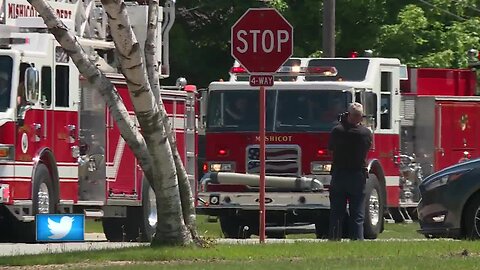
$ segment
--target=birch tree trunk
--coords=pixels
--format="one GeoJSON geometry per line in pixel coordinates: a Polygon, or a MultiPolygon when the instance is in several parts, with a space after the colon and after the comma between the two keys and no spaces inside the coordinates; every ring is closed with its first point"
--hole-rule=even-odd
{"type": "Polygon", "coordinates": [[[175,168],[167,138],[160,120],[161,116],[143,71],[142,57],[139,52],[139,46],[129,25],[127,15],[123,1],[107,1],[113,11],[109,16],[109,21],[113,21],[111,28],[118,30],[115,36],[117,49],[121,53],[120,58],[123,63],[122,68],[126,74],[129,90],[142,131],[142,136],[131,119],[120,97],[111,83],[97,67],[90,61],[75,37],[58,18],[52,8],[43,0],[28,0],[41,16],[51,32],[73,61],[83,76],[100,92],[119,127],[122,136],[134,153],[143,169],[146,177],[150,182],[156,193],[158,209],[158,215],[162,217],[158,225],[154,241],[161,244],[189,244],[191,239],[183,220],[175,168]],[[115,16],[110,16],[112,14],[121,14],[121,20],[117,20],[115,16]],[[137,76],[141,69],[144,77],[137,76]]]}
{"type": "Polygon", "coordinates": [[[109,110],[118,126],[122,136],[137,158],[147,178],[153,178],[152,167],[152,161],[148,151],[146,143],[124,105],[122,100],[111,81],[92,63],[75,37],[55,14],[54,10],[43,0],[27,0],[37,11],[43,19],[49,30],[67,53],[82,74],[94,88],[98,90],[106,103],[109,110]]]}
{"type": "Polygon", "coordinates": [[[161,98],[160,89],[158,60],[156,56],[157,32],[157,27],[159,4],[159,0],[150,0],[148,10],[148,25],[145,46],[144,50],[145,52],[146,67],[150,85],[154,96],[163,116],[161,120],[168,138],[173,156],[178,179],[183,216],[185,222],[193,238],[198,239],[196,227],[196,217],[194,203],[194,199],[187,173],[182,161],[178,150],[176,141],[171,124],[161,98]]]}
{"type": "Polygon", "coordinates": [[[141,50],[130,24],[124,0],[101,0],[102,4],[107,14],[111,33],[117,50],[122,71],[126,79],[133,106],[153,162],[153,170],[154,174],[152,184],[156,196],[158,220],[156,231],[152,244],[161,245],[184,245],[191,242],[191,237],[184,222],[180,197],[176,170],[170,145],[162,121],[166,117],[165,110],[159,110],[146,75],[141,50]]]}

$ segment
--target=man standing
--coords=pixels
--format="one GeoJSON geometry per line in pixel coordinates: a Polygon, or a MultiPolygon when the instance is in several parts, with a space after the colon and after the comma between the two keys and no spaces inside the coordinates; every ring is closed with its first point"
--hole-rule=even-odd
{"type": "Polygon", "coordinates": [[[338,125],[333,128],[330,135],[329,150],[333,152],[332,177],[330,187],[330,217],[329,240],[340,240],[342,235],[342,222],[345,215],[347,199],[349,203],[350,225],[350,239],[355,240],[364,240],[363,227],[365,211],[365,195],[364,190],[368,174],[366,170],[366,157],[372,143],[372,134],[370,130],[362,125],[363,115],[363,106],[356,102],[349,105],[348,110],[348,114],[338,125]]]}

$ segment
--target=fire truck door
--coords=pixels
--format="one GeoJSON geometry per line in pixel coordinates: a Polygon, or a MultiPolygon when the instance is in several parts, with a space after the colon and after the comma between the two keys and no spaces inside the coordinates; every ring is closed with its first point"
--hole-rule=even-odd
{"type": "MultiPolygon", "coordinates": [[[[54,70],[54,97],[53,101],[54,109],[53,121],[52,122],[54,138],[53,139],[53,151],[57,162],[60,181],[62,189],[62,183],[71,182],[77,179],[78,175],[77,166],[77,160],[72,155],[72,147],[77,145],[78,121],[78,117],[76,101],[78,90],[73,89],[71,77],[71,67],[67,64],[56,64],[54,70]]],[[[61,199],[67,199],[61,195],[61,199]]]]}
{"type": "Polygon", "coordinates": [[[79,164],[79,184],[78,197],[80,201],[105,201],[106,172],[105,157],[105,134],[106,130],[105,121],[105,106],[100,95],[93,89],[85,86],[81,88],[80,119],[80,129],[79,134],[81,158],[79,164]]]}
{"type": "MultiPolygon", "coordinates": [[[[106,170],[108,198],[120,198],[137,199],[139,192],[141,189],[141,182],[142,174],[140,173],[138,163],[133,153],[123,138],[122,138],[118,127],[108,109],[106,112],[107,133],[106,142],[106,158],[107,172],[106,170]]],[[[131,108],[131,105],[126,86],[118,85],[117,89],[122,96],[127,108],[131,108]]],[[[137,121],[133,111],[130,111],[130,118],[134,121],[136,126],[139,127],[138,121],[137,121]]]]}
{"type": "Polygon", "coordinates": [[[480,112],[480,105],[473,102],[453,101],[437,102],[436,107],[436,123],[435,140],[436,144],[435,161],[435,170],[439,170],[448,166],[458,163],[463,156],[466,150],[473,156],[477,156],[476,150],[479,144],[477,139],[480,131],[480,128],[474,119],[480,112]]]}

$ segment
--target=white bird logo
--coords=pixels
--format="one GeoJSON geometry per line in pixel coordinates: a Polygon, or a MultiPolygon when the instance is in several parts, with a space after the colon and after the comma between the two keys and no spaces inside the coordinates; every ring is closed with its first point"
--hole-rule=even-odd
{"type": "Polygon", "coordinates": [[[47,238],[54,239],[60,239],[66,236],[71,230],[74,219],[73,217],[65,216],[61,218],[59,223],[56,222],[48,218],[48,227],[52,235],[47,238]]]}

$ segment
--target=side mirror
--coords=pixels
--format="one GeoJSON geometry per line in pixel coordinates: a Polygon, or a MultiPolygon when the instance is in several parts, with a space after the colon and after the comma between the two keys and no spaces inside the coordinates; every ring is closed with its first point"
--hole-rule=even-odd
{"type": "Polygon", "coordinates": [[[26,101],[30,103],[34,103],[38,102],[39,96],[39,74],[38,70],[34,67],[28,67],[25,71],[25,82],[24,80],[25,87],[26,101]]]}
{"type": "Polygon", "coordinates": [[[208,99],[207,101],[208,94],[208,90],[207,88],[203,88],[198,90],[200,98],[200,115],[199,128],[201,129],[205,129],[206,127],[206,121],[207,105],[208,99]]]}

